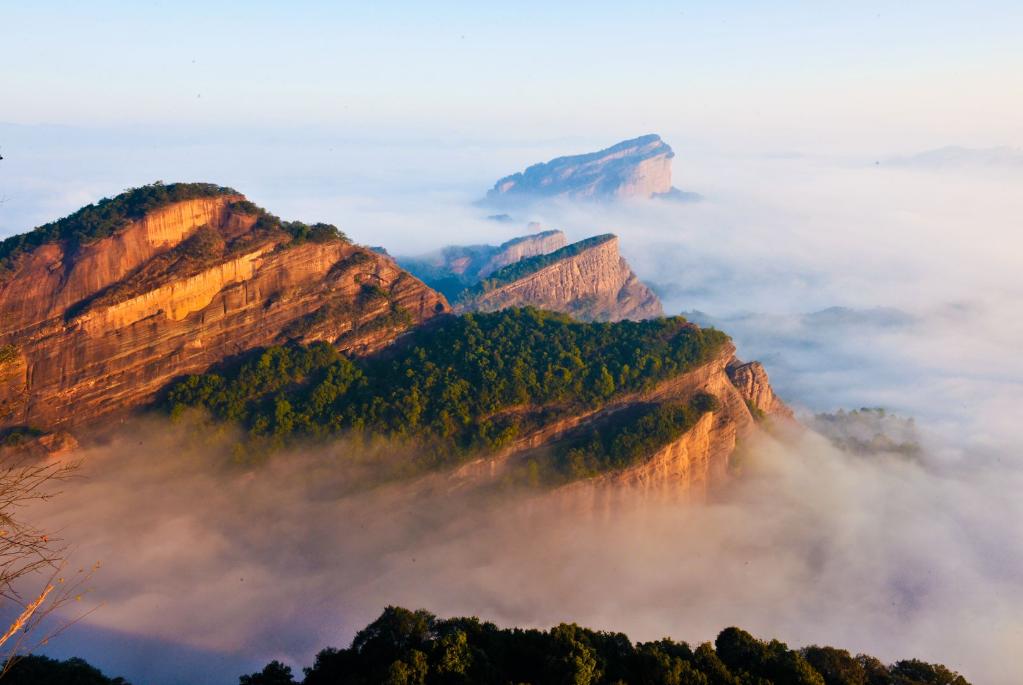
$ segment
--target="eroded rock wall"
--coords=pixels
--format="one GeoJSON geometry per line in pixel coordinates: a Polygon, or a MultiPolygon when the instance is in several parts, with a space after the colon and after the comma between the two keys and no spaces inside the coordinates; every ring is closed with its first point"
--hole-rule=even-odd
{"type": "Polygon", "coordinates": [[[0,371],[0,426],[29,425],[47,429],[83,426],[96,418],[151,402],[161,388],[177,376],[200,371],[224,359],[253,348],[290,341],[327,340],[350,352],[365,353],[386,345],[403,330],[448,309],[445,299],[402,270],[389,258],[340,240],[291,244],[287,236],[273,235],[252,240],[249,248],[233,252],[197,269],[164,273],[157,283],[131,281],[131,288],[116,298],[100,297],[204,227],[213,227],[227,238],[237,238],[253,228],[253,217],[232,211],[231,204],[242,196],[183,201],[153,212],[112,235],[69,254],[67,245],[56,243],[41,246],[20,260],[16,271],[0,285],[0,345],[14,345],[18,359],[0,371]]]}
{"type": "Polygon", "coordinates": [[[612,236],[605,242],[555,262],[520,279],[499,287],[458,305],[460,311],[495,311],[509,307],[529,306],[567,313],[582,320],[611,321],[626,319],[638,320],[664,315],[661,303],[653,292],[639,280],[619,253],[617,238],[612,236]]]}

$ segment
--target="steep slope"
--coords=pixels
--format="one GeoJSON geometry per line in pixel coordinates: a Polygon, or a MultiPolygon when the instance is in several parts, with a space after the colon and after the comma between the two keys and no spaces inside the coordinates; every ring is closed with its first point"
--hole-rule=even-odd
{"type": "Polygon", "coordinates": [[[95,418],[148,402],[174,377],[199,370],[244,350],[288,340],[327,340],[350,352],[365,352],[384,346],[403,330],[449,308],[443,298],[397,266],[391,259],[352,244],[332,226],[283,222],[257,208],[233,190],[207,186],[181,201],[178,186],[157,187],[149,186],[128,193],[6,242],[0,249],[5,269],[0,281],[0,427],[23,424],[48,428],[78,426],[95,418]]]}
{"type": "Polygon", "coordinates": [[[639,280],[619,253],[617,236],[607,234],[578,242],[549,254],[526,259],[494,272],[465,295],[456,306],[457,311],[494,311],[509,307],[531,306],[566,313],[582,320],[593,321],[615,321],[625,319],[640,319],[663,316],[663,309],[656,295],[639,280]]]}
{"type": "Polygon", "coordinates": [[[556,251],[568,244],[562,231],[550,230],[514,238],[496,246],[490,245],[447,246],[438,253],[421,257],[410,258],[398,257],[399,264],[431,287],[443,293],[450,301],[460,295],[462,291],[498,269],[526,258],[556,251]]]}
{"type": "Polygon", "coordinates": [[[751,436],[765,420],[791,421],[791,410],[773,395],[765,372],[759,378],[761,396],[769,394],[773,401],[771,410],[757,411],[749,385],[737,385],[728,371],[737,365],[734,346],[729,343],[698,368],[662,381],[650,390],[623,396],[597,411],[579,414],[546,424],[522,436],[499,453],[474,460],[459,468],[451,477],[456,486],[490,480],[499,482],[531,470],[531,462],[549,459],[550,454],[608,425],[627,426],[629,413],[637,408],[691,403],[700,396],[709,396],[715,399],[712,410],[704,412],[679,436],[645,451],[633,464],[596,475],[571,479],[563,488],[572,492],[574,507],[580,503],[579,494],[584,494],[593,509],[610,508],[620,499],[640,497],[664,500],[705,498],[711,488],[727,478],[732,457],[740,441],[751,436]]]}
{"type": "MultiPolygon", "coordinates": [[[[681,497],[702,493],[725,476],[735,445],[768,416],[751,404],[749,388],[735,386],[727,370],[736,363],[733,345],[722,332],[700,328],[679,317],[608,324],[578,322],[564,315],[532,309],[510,309],[494,313],[440,318],[390,346],[386,353],[362,360],[350,360],[326,345],[274,347],[237,364],[183,379],[168,392],[166,407],[176,416],[198,406],[218,420],[237,422],[248,437],[241,445],[232,439],[232,448],[259,454],[286,446],[350,435],[360,444],[386,445],[377,478],[421,476],[433,472],[440,487],[472,487],[511,482],[547,487],[591,487],[597,502],[609,495],[681,497]]],[[[775,412],[782,416],[788,409],[777,402],[775,412]]]]}
{"type": "Polygon", "coordinates": [[[486,199],[491,204],[532,198],[563,197],[575,199],[594,199],[645,198],[673,194],[672,179],[672,163],[675,153],[657,134],[651,134],[622,142],[597,152],[556,158],[548,162],[531,166],[524,171],[500,179],[488,193],[486,199]]]}

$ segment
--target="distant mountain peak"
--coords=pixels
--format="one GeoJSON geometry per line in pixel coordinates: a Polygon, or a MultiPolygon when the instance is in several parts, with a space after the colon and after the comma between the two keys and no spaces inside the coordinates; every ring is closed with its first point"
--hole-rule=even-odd
{"type": "Polygon", "coordinates": [[[596,152],[560,157],[530,166],[524,171],[509,175],[497,181],[486,197],[487,202],[494,204],[541,198],[560,197],[601,200],[628,198],[649,198],[659,196],[679,197],[681,193],[672,186],[672,161],[676,152],[656,134],[649,134],[623,141],[596,152]]]}

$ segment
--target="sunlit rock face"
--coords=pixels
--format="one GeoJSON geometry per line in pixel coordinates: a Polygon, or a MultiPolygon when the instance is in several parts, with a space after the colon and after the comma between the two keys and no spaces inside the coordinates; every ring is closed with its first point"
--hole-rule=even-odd
{"type": "Polygon", "coordinates": [[[624,319],[639,320],[663,315],[662,305],[656,295],[640,281],[619,252],[617,236],[609,235],[603,242],[565,257],[521,278],[459,303],[456,308],[460,311],[496,311],[504,308],[530,306],[569,314],[578,319],[590,321],[616,321],[624,319]]]}
{"type": "Polygon", "coordinates": [[[751,406],[754,411],[765,416],[778,416],[791,419],[793,414],[790,408],[776,396],[771,386],[765,369],[761,363],[756,361],[743,363],[737,359],[733,359],[726,370],[732,382],[739,390],[741,395],[751,406]]]}
{"type": "MultiPolygon", "coordinates": [[[[546,230],[513,238],[498,245],[479,244],[471,245],[449,245],[436,252],[416,257],[398,257],[399,264],[427,283],[449,279],[456,282],[455,287],[463,288],[470,285],[503,267],[529,257],[551,253],[567,245],[565,234],[559,230],[546,230]]],[[[539,228],[539,224],[530,224],[530,228],[539,228]]]]}
{"type": "Polygon", "coordinates": [[[659,195],[672,196],[678,192],[672,188],[672,163],[675,153],[657,134],[651,134],[622,142],[597,152],[556,158],[548,162],[532,165],[524,171],[501,178],[487,194],[486,202],[498,204],[510,201],[557,197],[576,199],[611,200],[625,198],[651,198],[659,195]]]}
{"type": "Polygon", "coordinates": [[[570,483],[552,492],[576,510],[581,507],[594,513],[613,513],[622,502],[701,501],[729,478],[733,457],[740,442],[751,438],[776,416],[786,420],[792,411],[773,394],[765,374],[759,378],[761,398],[772,398],[772,413],[768,414],[749,402],[749,386],[737,385],[729,370],[739,365],[733,345],[728,344],[719,353],[697,368],[664,381],[646,391],[623,397],[601,409],[549,422],[522,436],[499,453],[468,462],[447,477],[454,487],[463,487],[469,484],[504,480],[520,464],[549,450],[559,442],[599,422],[610,420],[631,407],[668,402],[687,402],[699,394],[710,394],[717,399],[717,409],[705,414],[684,434],[655,450],[630,467],[570,483]]]}
{"type": "Polygon", "coordinates": [[[60,242],[43,244],[21,256],[14,269],[0,280],[0,349],[6,349],[0,375],[0,426],[27,425],[50,429],[80,426],[93,419],[151,402],[163,386],[179,375],[197,372],[248,349],[289,341],[328,340],[347,352],[366,353],[388,344],[405,329],[449,309],[443,297],[400,268],[391,258],[341,240],[299,242],[282,231],[255,231],[256,217],[247,213],[240,194],[180,201],[153,211],[104,238],[78,247],[60,242]],[[198,258],[179,256],[187,241],[201,232],[208,250],[198,258]]]}

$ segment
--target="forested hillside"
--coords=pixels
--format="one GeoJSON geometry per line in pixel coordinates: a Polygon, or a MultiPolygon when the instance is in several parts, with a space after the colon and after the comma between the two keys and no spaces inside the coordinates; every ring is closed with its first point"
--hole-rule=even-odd
{"type": "MultiPolygon", "coordinates": [[[[643,390],[707,361],[729,340],[721,331],[699,328],[678,317],[637,322],[579,323],[566,316],[527,308],[449,318],[414,332],[383,355],[367,359],[351,359],[325,344],[271,347],[228,368],[187,377],[169,390],[165,404],[174,415],[193,407],[205,408],[218,420],[238,422],[247,429],[250,449],[277,448],[299,438],[320,438],[346,432],[369,437],[375,435],[416,443],[420,468],[450,465],[473,453],[500,449],[528,429],[565,414],[598,408],[623,395],[643,390]]],[[[612,466],[622,451],[608,454],[614,445],[633,445],[652,434],[673,435],[665,421],[684,427],[696,413],[714,408],[708,399],[689,409],[636,415],[638,429],[650,428],[648,436],[607,434],[585,469],[596,470],[612,466]]]]}

